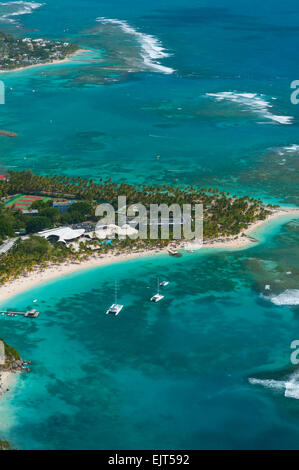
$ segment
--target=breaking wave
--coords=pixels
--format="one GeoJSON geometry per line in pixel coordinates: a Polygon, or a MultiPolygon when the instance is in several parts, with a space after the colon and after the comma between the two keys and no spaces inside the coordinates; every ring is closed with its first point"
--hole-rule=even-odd
{"type": "Polygon", "coordinates": [[[276,296],[269,297],[269,298],[273,304],[277,305],[283,305],[294,306],[299,305],[299,289],[287,289],[287,290],[280,294],[276,296]]]}
{"type": "Polygon", "coordinates": [[[141,53],[143,60],[144,64],[149,68],[157,72],[167,74],[171,74],[175,71],[172,68],[161,65],[158,60],[169,57],[171,55],[167,52],[166,52],[159,39],[151,35],[145,34],[140,32],[136,30],[132,27],[125,21],[120,20],[116,19],[109,19],[104,17],[100,17],[96,20],[103,24],[110,24],[120,28],[124,33],[135,37],[141,47],[141,53]]]}
{"type": "Polygon", "coordinates": [[[272,107],[272,103],[267,102],[263,94],[251,93],[221,92],[219,93],[207,93],[206,95],[214,98],[218,101],[223,101],[225,100],[233,102],[248,109],[264,118],[274,121],[281,124],[292,124],[293,116],[288,116],[276,115],[269,111],[272,107]]]}
{"type": "Polygon", "coordinates": [[[277,153],[280,155],[290,154],[297,153],[299,150],[299,145],[295,144],[294,144],[287,146],[277,149],[277,153]]]}
{"type": "Polygon", "coordinates": [[[298,371],[285,380],[261,379],[249,378],[249,383],[253,385],[258,385],[262,386],[266,388],[275,390],[284,394],[284,396],[290,398],[299,399],[299,374],[298,371]]]}
{"type": "Polygon", "coordinates": [[[299,150],[299,145],[295,144],[292,144],[294,145],[284,147],[284,150],[288,153],[298,152],[299,150]]]}
{"type": "Polygon", "coordinates": [[[15,21],[14,17],[32,13],[35,9],[39,8],[45,4],[41,3],[33,2],[19,1],[14,1],[10,2],[0,2],[0,22],[7,23],[14,23],[15,21]]]}

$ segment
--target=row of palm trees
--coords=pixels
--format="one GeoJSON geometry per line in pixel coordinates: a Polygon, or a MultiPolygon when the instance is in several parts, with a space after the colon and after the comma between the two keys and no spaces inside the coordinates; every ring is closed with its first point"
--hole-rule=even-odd
{"type": "Polygon", "coordinates": [[[20,193],[50,196],[54,197],[71,198],[96,202],[103,201],[108,202],[117,208],[118,196],[126,196],[128,205],[140,203],[149,208],[150,204],[165,204],[169,206],[174,203],[181,205],[201,203],[204,209],[204,228],[206,238],[217,237],[224,235],[234,235],[253,222],[265,218],[273,206],[265,208],[260,199],[256,199],[245,196],[239,197],[230,195],[230,193],[211,188],[203,188],[187,185],[180,187],[175,187],[167,185],[139,185],[135,186],[127,183],[116,184],[109,178],[105,180],[100,179],[97,183],[92,180],[84,179],[80,177],[73,178],[59,175],[47,176],[36,175],[29,170],[20,172],[9,172],[7,181],[0,183],[0,190],[2,195],[20,193]]]}

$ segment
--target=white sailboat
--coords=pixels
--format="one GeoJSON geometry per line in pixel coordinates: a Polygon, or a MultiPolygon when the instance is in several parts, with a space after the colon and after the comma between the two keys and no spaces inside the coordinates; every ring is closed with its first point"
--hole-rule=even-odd
{"type": "Polygon", "coordinates": [[[157,303],[158,302],[164,298],[164,296],[160,295],[160,284],[159,279],[158,277],[157,283],[157,287],[158,293],[151,297],[150,301],[153,302],[157,303]]]}
{"type": "Polygon", "coordinates": [[[109,309],[107,310],[106,314],[113,314],[116,316],[118,315],[123,308],[124,306],[120,304],[117,303],[117,283],[115,280],[115,303],[111,305],[109,309]]]}

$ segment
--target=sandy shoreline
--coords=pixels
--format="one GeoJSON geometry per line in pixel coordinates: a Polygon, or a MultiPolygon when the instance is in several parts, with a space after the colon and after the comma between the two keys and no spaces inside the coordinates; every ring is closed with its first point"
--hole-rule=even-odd
{"type": "MultiPolygon", "coordinates": [[[[44,270],[38,269],[29,275],[26,275],[12,281],[7,284],[0,287],[0,301],[2,302],[23,292],[39,285],[47,281],[81,270],[86,270],[97,267],[126,261],[148,256],[152,256],[160,254],[168,254],[168,247],[162,249],[158,249],[134,251],[129,253],[117,254],[110,253],[104,254],[98,254],[96,253],[87,260],[82,262],[69,262],[61,264],[50,265],[44,270]]],[[[282,208],[275,211],[264,220],[258,221],[254,223],[247,229],[242,232],[246,235],[242,237],[242,233],[235,237],[212,241],[203,244],[203,248],[240,249],[248,247],[255,244],[255,240],[249,237],[253,231],[276,218],[287,215],[299,215],[299,209],[293,208],[282,208]]],[[[187,242],[177,242],[176,248],[184,248],[187,242]]]]}
{"type": "Polygon", "coordinates": [[[203,248],[209,248],[240,249],[252,245],[256,242],[254,238],[251,238],[252,234],[256,230],[260,227],[265,226],[272,220],[283,216],[290,215],[299,216],[299,208],[286,208],[277,209],[264,220],[260,220],[255,222],[237,236],[233,238],[222,240],[217,240],[204,244],[203,248]]]}
{"type": "Polygon", "coordinates": [[[4,395],[10,388],[16,378],[16,374],[10,371],[6,371],[4,372],[0,371],[0,400],[3,394],[4,395]]]}
{"type": "Polygon", "coordinates": [[[54,60],[50,62],[35,64],[23,67],[16,68],[11,70],[0,70],[0,74],[7,73],[12,73],[19,72],[24,70],[28,70],[34,68],[45,66],[61,64],[71,62],[74,57],[79,54],[85,52],[90,52],[86,49],[79,49],[74,53],[70,55],[64,59],[60,60],[54,60]]]}

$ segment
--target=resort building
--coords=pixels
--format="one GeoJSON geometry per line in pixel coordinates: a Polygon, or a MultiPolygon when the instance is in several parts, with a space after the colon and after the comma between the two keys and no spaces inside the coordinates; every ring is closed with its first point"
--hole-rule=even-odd
{"type": "Polygon", "coordinates": [[[34,216],[38,216],[39,212],[37,209],[27,210],[29,209],[24,209],[23,211],[22,209],[22,214],[25,215],[34,216]]]}
{"type": "Polygon", "coordinates": [[[0,246],[0,255],[6,254],[9,250],[13,247],[17,240],[17,238],[12,238],[6,241],[1,245],[0,246]]]}
{"type": "Polygon", "coordinates": [[[47,230],[40,232],[37,233],[37,235],[46,239],[53,239],[59,242],[67,243],[68,242],[75,240],[79,238],[85,233],[85,229],[78,230],[74,230],[70,227],[59,227],[59,228],[47,230]]]}
{"type": "Polygon", "coordinates": [[[100,239],[111,239],[115,238],[115,235],[122,236],[129,236],[137,234],[139,232],[135,228],[131,227],[127,224],[126,224],[121,227],[118,226],[113,224],[108,224],[110,225],[104,225],[96,228],[95,233],[97,238],[100,239]]]}
{"type": "Polygon", "coordinates": [[[58,209],[59,213],[62,214],[67,213],[67,212],[71,205],[75,203],[77,201],[65,201],[61,202],[53,202],[53,208],[54,208],[58,209]]]}
{"type": "Polygon", "coordinates": [[[74,229],[83,229],[87,232],[94,232],[96,227],[96,223],[94,222],[89,221],[85,221],[80,223],[74,224],[71,227],[74,229]]]}

